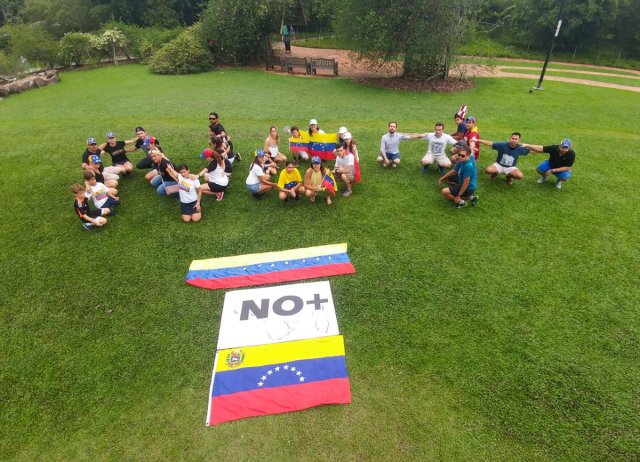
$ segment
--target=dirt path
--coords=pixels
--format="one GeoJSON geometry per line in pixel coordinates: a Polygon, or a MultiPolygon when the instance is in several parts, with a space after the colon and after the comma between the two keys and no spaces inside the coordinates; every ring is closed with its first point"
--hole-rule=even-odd
{"type": "MultiPolygon", "coordinates": [[[[380,77],[394,77],[399,76],[400,72],[397,66],[389,65],[383,67],[377,71],[373,72],[360,63],[351,59],[349,50],[307,48],[293,45],[291,56],[302,57],[334,58],[339,64],[339,75],[344,78],[362,79],[380,77]]],[[[505,68],[517,70],[532,69],[505,64],[505,65],[488,66],[477,64],[458,64],[451,69],[451,75],[455,77],[507,77],[528,79],[536,83],[540,75],[510,72],[501,70],[505,68]]],[[[599,76],[634,79],[640,79],[640,71],[635,71],[597,66],[588,66],[597,69],[601,69],[606,72],[586,71],[562,69],[554,69],[553,65],[547,69],[570,73],[599,76]],[[621,70],[636,75],[621,75],[608,72],[605,70],[621,70]]],[[[580,84],[598,87],[611,88],[636,92],[640,92],[640,87],[630,86],[570,77],[564,77],[545,75],[545,80],[580,84]]],[[[508,61],[533,62],[543,64],[539,61],[522,59],[508,59],[508,61]]],[[[578,64],[568,63],[556,63],[571,66],[584,66],[578,64]]],[[[282,44],[278,44],[276,48],[282,49],[282,44]]]]}

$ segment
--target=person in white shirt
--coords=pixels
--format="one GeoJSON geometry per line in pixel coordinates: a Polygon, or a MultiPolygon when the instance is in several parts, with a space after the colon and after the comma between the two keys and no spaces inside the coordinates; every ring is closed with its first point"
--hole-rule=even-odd
{"type": "Polygon", "coordinates": [[[346,152],[343,146],[339,144],[336,148],[336,159],[333,171],[334,177],[338,180],[342,180],[345,185],[345,190],[342,194],[343,197],[349,197],[352,193],[351,185],[355,180],[355,160],[354,155],[350,152],[346,152]]]}
{"type": "Polygon", "coordinates": [[[445,172],[445,168],[450,168],[452,164],[450,159],[446,156],[446,149],[447,145],[455,145],[456,141],[452,136],[444,133],[444,124],[439,122],[435,124],[433,133],[425,133],[420,137],[428,142],[428,146],[427,151],[421,161],[423,166],[422,172],[424,173],[428,172],[429,166],[435,162],[438,164],[440,176],[442,176],[445,172]]]}
{"type": "Polygon", "coordinates": [[[271,181],[271,176],[264,169],[264,164],[267,157],[261,148],[256,151],[256,156],[250,166],[250,172],[245,182],[248,189],[256,199],[260,199],[263,194],[277,187],[277,183],[271,181]]]}
{"type": "Polygon", "coordinates": [[[202,219],[201,208],[202,189],[197,175],[192,175],[189,170],[187,164],[182,164],[177,167],[177,171],[170,164],[167,168],[167,173],[177,182],[178,186],[179,197],[181,205],[180,210],[183,222],[198,222],[202,219]]]}

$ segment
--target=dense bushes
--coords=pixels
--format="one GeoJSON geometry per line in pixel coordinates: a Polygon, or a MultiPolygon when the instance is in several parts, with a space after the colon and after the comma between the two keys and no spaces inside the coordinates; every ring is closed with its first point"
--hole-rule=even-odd
{"type": "Polygon", "coordinates": [[[149,67],[152,72],[160,74],[188,74],[207,71],[213,68],[213,55],[208,51],[204,47],[200,42],[195,30],[193,28],[189,28],[173,40],[165,45],[152,56],[149,60],[149,67]]]}

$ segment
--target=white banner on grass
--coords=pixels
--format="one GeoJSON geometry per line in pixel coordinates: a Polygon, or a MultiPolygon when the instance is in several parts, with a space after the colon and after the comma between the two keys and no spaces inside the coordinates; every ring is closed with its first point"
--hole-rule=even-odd
{"type": "Polygon", "coordinates": [[[304,283],[262,288],[238,290],[226,292],[217,346],[217,350],[244,346],[250,346],[337,335],[339,331],[329,281],[304,283]]]}

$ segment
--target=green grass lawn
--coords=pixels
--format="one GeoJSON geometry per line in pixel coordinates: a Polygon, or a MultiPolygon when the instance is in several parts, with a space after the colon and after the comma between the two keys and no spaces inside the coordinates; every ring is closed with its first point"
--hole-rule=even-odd
{"type": "MultiPolygon", "coordinates": [[[[635,176],[637,133],[639,94],[547,81],[544,92],[528,93],[529,85],[520,79],[477,79],[475,88],[457,95],[386,91],[330,78],[308,78],[226,69],[200,75],[168,77],[149,74],[144,66],[131,65],[62,74],[60,84],[10,97],[0,103],[0,192],[2,297],[0,391],[0,459],[5,460],[539,460],[637,460],[640,456],[640,298],[636,280],[640,269],[640,241],[637,230],[640,190],[635,176]],[[191,260],[345,242],[358,274],[330,278],[341,330],[344,335],[354,403],[239,421],[211,428],[203,425],[224,291],[204,291],[183,282],[191,260]],[[121,209],[102,231],[86,233],[73,213],[69,185],[80,180],[80,158],[86,138],[114,130],[121,139],[132,137],[136,124],[159,138],[171,159],[201,169],[208,113],[216,110],[246,160],[239,165],[223,203],[206,198],[202,223],[182,225],[175,201],[157,195],[138,172],[120,182],[121,209]],[[434,174],[421,175],[422,140],[403,143],[401,167],[385,171],[374,163],[380,139],[390,120],[398,121],[400,131],[427,131],[439,120],[453,130],[452,116],[461,104],[468,104],[484,139],[506,140],[514,129],[523,133],[523,142],[551,144],[571,136],[578,154],[573,177],[561,191],[535,182],[539,155],[520,158],[525,179],[510,188],[479,175],[479,207],[455,211],[441,198],[434,174]],[[359,143],[363,179],[349,199],[339,198],[332,207],[307,202],[279,204],[274,194],[256,202],[243,187],[251,151],[261,146],[270,126],[303,125],[313,116],[328,133],[345,124],[359,143]]],[[[479,168],[494,161],[494,152],[483,146],[479,168]]]]}
{"type": "MultiPolygon", "coordinates": [[[[592,81],[603,82],[636,87],[640,87],[640,79],[633,79],[622,77],[613,77],[579,73],[569,72],[564,72],[553,69],[547,69],[545,76],[553,76],[562,77],[592,81]]],[[[503,67],[500,69],[504,72],[530,75],[535,76],[540,74],[540,69],[534,69],[528,70],[508,67],[503,67]]]]}

